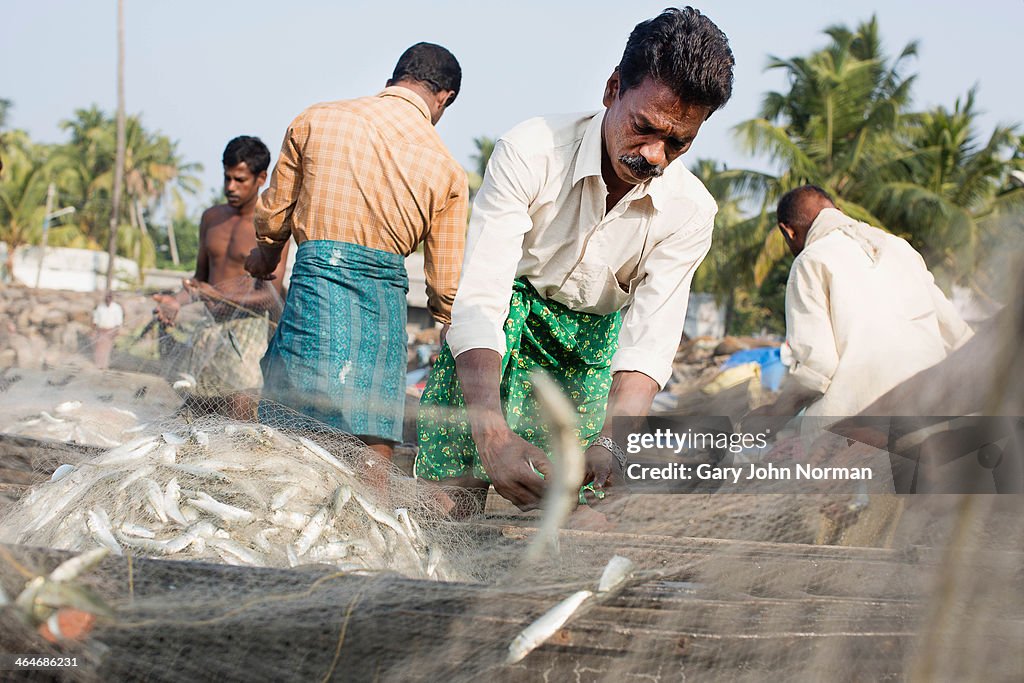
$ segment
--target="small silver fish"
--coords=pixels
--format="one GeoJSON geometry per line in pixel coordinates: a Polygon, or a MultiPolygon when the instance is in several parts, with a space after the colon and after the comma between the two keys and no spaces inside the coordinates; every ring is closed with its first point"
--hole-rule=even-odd
{"type": "Polygon", "coordinates": [[[406,530],[410,539],[414,539],[418,537],[418,534],[412,525],[412,521],[408,511],[406,508],[399,508],[395,510],[395,517],[403,526],[406,530]]]}
{"type": "Polygon", "coordinates": [[[353,546],[353,542],[336,542],[327,543],[310,549],[308,553],[310,560],[318,562],[335,562],[348,556],[353,546]]]}
{"type": "Polygon", "coordinates": [[[163,496],[163,508],[168,518],[183,526],[187,526],[188,522],[180,510],[178,503],[180,499],[180,488],[176,477],[172,477],[166,487],[163,496]]]}
{"type": "Polygon", "coordinates": [[[339,514],[345,507],[352,497],[353,493],[352,489],[348,485],[342,484],[336,489],[332,503],[335,515],[339,514]]]}
{"type": "Polygon", "coordinates": [[[528,626],[510,643],[506,660],[506,664],[514,664],[525,658],[528,654],[548,640],[551,636],[561,628],[585,601],[593,595],[592,591],[583,590],[575,593],[556,605],[528,626]]]}
{"type": "Polygon", "coordinates": [[[58,481],[75,470],[77,468],[73,465],[67,464],[63,464],[55,469],[51,477],[51,482],[54,482],[58,481]]]}
{"type": "Polygon", "coordinates": [[[203,492],[198,492],[197,497],[188,499],[188,503],[199,509],[207,512],[223,519],[229,522],[250,522],[255,516],[247,510],[220,502],[203,492]]]}
{"type": "Polygon", "coordinates": [[[120,526],[119,530],[122,534],[136,537],[152,539],[155,538],[155,532],[147,528],[140,525],[132,524],[125,522],[120,526]]]}
{"type": "Polygon", "coordinates": [[[269,527],[262,530],[253,537],[253,541],[258,548],[265,553],[271,553],[273,549],[273,545],[270,541],[268,537],[276,534],[280,532],[280,529],[276,527],[269,527]]]}
{"type": "Polygon", "coordinates": [[[406,531],[395,517],[386,512],[358,493],[353,493],[355,499],[363,508],[369,516],[379,523],[383,524],[390,528],[401,537],[405,537],[406,531]]]}
{"type": "Polygon", "coordinates": [[[164,497],[163,492],[155,481],[147,478],[139,480],[143,487],[151,510],[162,523],[167,523],[168,519],[164,506],[164,497]]]}
{"type": "Polygon", "coordinates": [[[281,510],[276,510],[271,516],[271,521],[274,525],[294,530],[303,530],[309,521],[309,517],[300,513],[281,510]]]}
{"type": "Polygon", "coordinates": [[[212,538],[207,540],[207,543],[215,549],[224,551],[249,566],[265,566],[266,562],[253,551],[234,541],[225,539],[212,538]]]}
{"type": "Polygon", "coordinates": [[[94,539],[113,553],[119,556],[123,554],[123,550],[114,536],[109,519],[108,513],[101,507],[88,511],[87,516],[87,525],[94,539]]]}
{"type": "Polygon", "coordinates": [[[302,490],[297,486],[291,485],[293,486],[288,486],[273,496],[270,503],[271,512],[282,508],[297,494],[302,490]]]}
{"type": "Polygon", "coordinates": [[[46,578],[50,581],[59,582],[72,580],[93,568],[109,554],[109,548],[97,548],[83,553],[67,560],[56,567],[46,578]]]}
{"type": "Polygon", "coordinates": [[[306,437],[299,437],[300,443],[309,451],[327,463],[333,466],[344,474],[350,477],[355,477],[354,471],[326,450],[306,437]]]}
{"type": "Polygon", "coordinates": [[[144,437],[129,442],[113,449],[95,459],[92,464],[107,466],[119,466],[144,459],[150,452],[156,449],[159,445],[156,437],[144,437]]]}
{"type": "Polygon", "coordinates": [[[186,438],[170,432],[166,432],[161,435],[166,444],[173,445],[182,445],[188,442],[186,438]]]}
{"type": "Polygon", "coordinates": [[[634,565],[629,559],[615,554],[610,560],[606,566],[599,581],[598,589],[598,593],[605,593],[614,589],[626,580],[634,568],[634,565]]]}
{"type": "Polygon", "coordinates": [[[150,465],[145,465],[132,471],[130,474],[126,475],[118,486],[117,491],[124,491],[129,486],[137,480],[146,477],[154,471],[154,467],[150,465]]]}
{"type": "Polygon", "coordinates": [[[295,544],[295,550],[297,555],[301,557],[307,553],[312,546],[319,538],[326,524],[329,515],[329,511],[327,507],[323,507],[313,516],[301,533],[295,544]]]}

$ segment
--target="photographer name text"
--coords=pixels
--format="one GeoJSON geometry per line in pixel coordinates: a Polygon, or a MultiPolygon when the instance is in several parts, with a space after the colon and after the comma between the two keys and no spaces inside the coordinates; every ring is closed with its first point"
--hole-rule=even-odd
{"type": "Polygon", "coordinates": [[[625,472],[627,479],[635,481],[726,481],[737,484],[741,481],[794,480],[828,481],[837,480],[870,480],[874,476],[870,467],[826,467],[800,463],[782,466],[769,463],[757,465],[752,463],[742,466],[721,466],[705,463],[696,465],[679,463],[657,464],[629,463],[625,472]]]}

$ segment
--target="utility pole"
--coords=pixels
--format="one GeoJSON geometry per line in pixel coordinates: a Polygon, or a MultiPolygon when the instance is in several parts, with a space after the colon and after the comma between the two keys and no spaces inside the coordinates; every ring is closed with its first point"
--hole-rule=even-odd
{"type": "Polygon", "coordinates": [[[167,230],[168,242],[172,263],[177,267],[180,263],[179,254],[177,249],[174,225],[174,216],[170,215],[169,210],[167,213],[167,230]]]}
{"type": "Polygon", "coordinates": [[[51,219],[75,212],[75,207],[67,207],[54,212],[53,207],[56,196],[56,189],[55,184],[51,182],[48,187],[44,218],[43,217],[42,236],[35,288],[38,289],[40,285],[44,259],[48,245],[48,235],[51,219]]]}
{"type": "Polygon", "coordinates": [[[51,182],[48,187],[42,229],[42,237],[39,258],[37,274],[35,285],[36,290],[40,287],[41,275],[43,268],[43,261],[47,245],[50,220],[50,215],[53,209],[53,205],[56,191],[55,184],[51,182]]]}
{"type": "Polygon", "coordinates": [[[124,0],[118,0],[117,27],[118,58],[117,65],[117,112],[116,116],[117,142],[111,212],[109,227],[108,258],[108,267],[106,279],[106,293],[112,292],[115,262],[118,226],[120,221],[120,212],[126,148],[124,76],[125,47],[124,42],[124,0]]]}

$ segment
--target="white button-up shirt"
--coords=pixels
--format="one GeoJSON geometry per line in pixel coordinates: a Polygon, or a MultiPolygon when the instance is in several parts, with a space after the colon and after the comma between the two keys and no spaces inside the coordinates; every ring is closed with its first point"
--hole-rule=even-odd
{"type": "Polygon", "coordinates": [[[101,302],[94,310],[93,315],[93,323],[97,328],[104,329],[111,329],[119,327],[123,324],[124,318],[122,307],[115,301],[108,306],[105,302],[101,302]]]}
{"type": "Polygon", "coordinates": [[[692,276],[710,248],[716,203],[700,181],[678,160],[668,166],[662,176],[635,186],[606,214],[607,188],[601,174],[603,111],[595,114],[535,118],[522,123],[498,140],[472,209],[465,261],[447,339],[454,356],[471,349],[484,348],[505,354],[504,324],[509,311],[513,280],[524,276],[543,298],[560,303],[575,311],[606,315],[625,308],[618,349],[612,361],[612,371],[640,371],[663,386],[668,380],[683,327],[692,276]]]}
{"type": "Polygon", "coordinates": [[[855,415],[898,384],[938,362],[969,339],[973,333],[935,283],[921,256],[905,240],[853,219],[835,209],[823,209],[810,227],[804,249],[792,265],[786,292],[787,343],[792,353],[791,375],[806,388],[825,394],[807,409],[806,415],[837,417],[855,415]]]}

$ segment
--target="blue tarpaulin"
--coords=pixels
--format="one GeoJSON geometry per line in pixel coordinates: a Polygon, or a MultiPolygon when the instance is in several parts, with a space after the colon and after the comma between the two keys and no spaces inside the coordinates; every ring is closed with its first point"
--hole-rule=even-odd
{"type": "Polygon", "coordinates": [[[721,365],[722,370],[741,364],[756,362],[761,366],[761,376],[762,386],[771,391],[778,391],[782,380],[786,373],[786,367],[782,364],[779,347],[764,347],[755,349],[743,350],[735,353],[721,365]]]}

